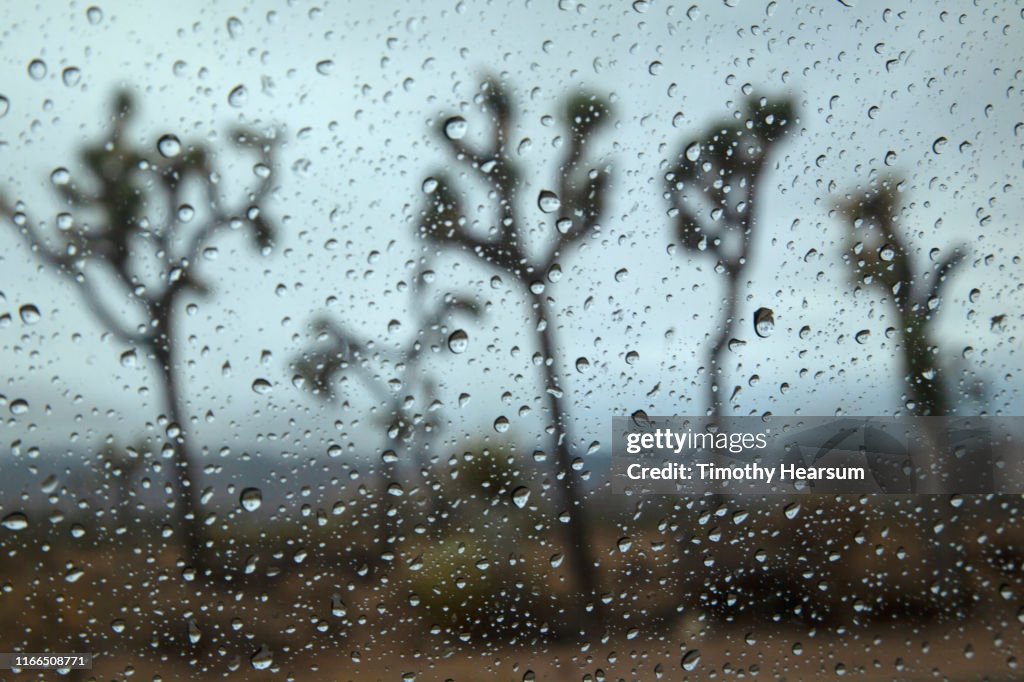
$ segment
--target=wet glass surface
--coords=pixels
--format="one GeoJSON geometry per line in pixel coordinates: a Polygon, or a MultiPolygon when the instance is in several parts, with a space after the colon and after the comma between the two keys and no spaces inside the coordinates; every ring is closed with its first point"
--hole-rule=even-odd
{"type": "Polygon", "coordinates": [[[190,0],[166,4],[10,4],[0,10],[0,527],[0,652],[92,652],[93,669],[66,671],[66,679],[737,679],[741,678],[1018,679],[1022,644],[1024,539],[1020,495],[625,495],[611,488],[613,415],[890,417],[1020,417],[1022,107],[1024,13],[1011,2],[887,6],[865,2],[389,3],[244,2],[233,8],[190,0]]]}

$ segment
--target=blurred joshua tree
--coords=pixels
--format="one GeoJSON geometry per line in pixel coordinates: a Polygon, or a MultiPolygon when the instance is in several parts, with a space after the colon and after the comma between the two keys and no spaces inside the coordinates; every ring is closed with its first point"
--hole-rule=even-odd
{"type": "Polygon", "coordinates": [[[211,149],[201,142],[183,142],[173,134],[162,135],[153,148],[134,144],[124,135],[137,110],[129,92],[119,92],[114,99],[109,135],[101,143],[84,146],[80,157],[89,177],[79,184],[65,167],[56,168],[50,178],[60,197],[52,223],[31,218],[23,201],[11,205],[0,197],[0,212],[26,241],[41,263],[57,271],[78,287],[87,306],[106,330],[131,348],[121,358],[130,362],[140,350],[155,367],[166,410],[167,453],[173,456],[172,480],[177,498],[175,508],[186,551],[197,566],[204,566],[202,523],[195,488],[197,467],[188,426],[187,403],[177,370],[181,362],[175,325],[176,310],[184,299],[210,293],[196,269],[203,258],[214,256],[213,243],[223,232],[245,232],[262,252],[269,252],[274,232],[263,211],[263,204],[271,192],[274,140],[254,131],[240,128],[231,133],[231,143],[256,155],[256,182],[234,202],[227,201],[211,149]]]}
{"type": "Polygon", "coordinates": [[[448,323],[458,312],[476,317],[479,312],[476,304],[449,294],[436,306],[424,309],[421,299],[422,285],[413,290],[413,308],[419,316],[417,333],[394,349],[380,348],[373,340],[363,340],[339,323],[323,316],[312,323],[316,345],[299,356],[294,363],[297,382],[321,401],[337,400],[339,383],[343,388],[349,387],[350,376],[355,376],[361,386],[382,409],[380,414],[390,447],[383,451],[378,499],[382,545],[393,546],[397,541],[397,509],[388,505],[388,499],[404,493],[397,469],[410,455],[421,476],[428,476],[429,466],[424,455],[437,424],[431,415],[439,406],[431,379],[421,364],[425,349],[440,353],[446,343],[453,352],[461,352],[462,329],[449,330],[448,323]]]}
{"type": "Polygon", "coordinates": [[[895,329],[901,340],[900,353],[907,387],[906,404],[911,413],[920,416],[947,416],[953,408],[953,395],[946,384],[943,369],[937,359],[938,345],[935,340],[933,326],[948,281],[965,256],[963,246],[954,247],[925,270],[919,269],[913,261],[912,250],[906,239],[906,228],[900,225],[905,212],[899,197],[904,182],[892,176],[879,176],[864,189],[859,188],[835,204],[847,230],[847,245],[844,259],[850,268],[855,284],[876,288],[893,308],[896,320],[895,329]]]}
{"type": "MultiPolygon", "coordinates": [[[[904,183],[897,177],[879,174],[873,177],[866,188],[859,187],[836,202],[835,208],[844,222],[847,238],[844,256],[855,286],[873,287],[891,306],[895,315],[895,330],[900,340],[899,351],[906,383],[905,404],[910,414],[920,416],[946,416],[952,412],[954,401],[937,356],[939,347],[934,338],[933,324],[946,286],[966,254],[960,245],[949,250],[925,269],[921,269],[913,262],[912,247],[908,242],[903,220],[907,212],[899,197],[904,183]]],[[[943,487],[948,479],[959,480],[961,468],[978,468],[973,457],[957,458],[940,457],[927,475],[943,487]]],[[[964,595],[963,573],[955,570],[936,570],[937,582],[949,600],[964,595]]],[[[952,543],[937,541],[931,547],[929,562],[932,566],[952,568],[959,559],[952,543]]],[[[945,521],[946,511],[939,498],[929,498],[922,507],[923,524],[934,525],[945,521]]],[[[932,420],[927,420],[924,431],[939,453],[950,438],[932,420]]],[[[976,470],[970,473],[971,480],[978,480],[976,470]]]]}
{"type": "MultiPolygon", "coordinates": [[[[724,303],[721,321],[707,353],[708,391],[707,400],[709,415],[714,418],[721,417],[724,399],[721,389],[723,354],[736,333],[745,270],[752,260],[755,232],[759,224],[759,192],[777,145],[783,141],[795,119],[796,105],[790,98],[748,97],[732,117],[714,123],[681,150],[678,163],[666,174],[666,196],[671,206],[669,215],[675,222],[676,237],[687,251],[696,254],[705,253],[715,259],[715,272],[725,277],[724,303]]],[[[773,323],[771,310],[762,308],[755,313],[754,328],[763,329],[773,323]]]]}
{"type": "Polygon", "coordinates": [[[466,169],[453,177],[439,170],[425,181],[426,203],[418,229],[422,238],[439,247],[466,252],[489,266],[509,273],[519,284],[532,309],[533,329],[540,354],[546,400],[562,502],[568,517],[565,540],[572,563],[569,570],[578,577],[580,589],[586,599],[594,598],[597,585],[594,563],[587,543],[591,541],[581,488],[573,466],[568,410],[559,378],[553,299],[546,293],[545,278],[561,271],[561,261],[588,239],[599,235],[611,178],[607,169],[583,159],[592,138],[610,120],[610,104],[597,96],[581,93],[568,96],[562,113],[568,130],[554,188],[541,190],[530,208],[546,215],[553,237],[539,256],[533,255],[524,240],[528,224],[535,224],[535,216],[525,217],[520,211],[524,172],[514,155],[513,102],[500,81],[491,77],[484,81],[475,100],[491,119],[491,130],[486,142],[478,147],[463,139],[469,124],[458,115],[441,122],[441,138],[455,161],[466,169]],[[465,205],[467,176],[477,176],[487,187],[494,215],[485,230],[476,231],[465,205]]]}

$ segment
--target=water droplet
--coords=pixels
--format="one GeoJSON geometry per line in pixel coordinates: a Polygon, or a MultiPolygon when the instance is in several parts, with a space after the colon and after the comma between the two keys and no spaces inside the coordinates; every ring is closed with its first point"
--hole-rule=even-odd
{"type": "Polygon", "coordinates": [[[785,516],[789,519],[793,519],[797,517],[801,509],[801,503],[795,502],[784,507],[784,512],[785,516]]]}
{"type": "Polygon", "coordinates": [[[262,501],[262,493],[260,489],[253,487],[247,487],[241,491],[239,498],[240,505],[246,512],[253,512],[260,508],[262,501]]]}
{"type": "Polygon", "coordinates": [[[98,6],[90,6],[86,11],[87,19],[91,25],[97,25],[103,20],[103,11],[98,6]]]}
{"type": "Polygon", "coordinates": [[[577,358],[575,362],[575,366],[576,370],[580,373],[585,373],[590,370],[590,365],[589,361],[586,357],[582,357],[577,358]]]}
{"type": "Polygon", "coordinates": [[[681,660],[681,665],[683,669],[689,672],[695,670],[699,664],[701,657],[700,651],[696,649],[689,649],[683,656],[681,660]]]}
{"type": "Polygon", "coordinates": [[[512,493],[511,498],[516,507],[522,509],[527,505],[531,492],[526,486],[519,486],[512,493]]]}
{"type": "Polygon", "coordinates": [[[243,33],[243,23],[236,17],[232,16],[226,21],[226,26],[229,36],[233,39],[237,38],[243,33]]]}
{"type": "Polygon", "coordinates": [[[244,106],[248,97],[248,92],[245,86],[241,84],[239,84],[230,91],[227,99],[230,106],[238,108],[244,106]]]}
{"type": "Polygon", "coordinates": [[[29,409],[29,403],[23,399],[15,399],[9,404],[9,409],[12,414],[16,416],[26,414],[29,409]]]}
{"type": "Polygon", "coordinates": [[[173,158],[177,156],[181,153],[181,144],[179,139],[175,135],[167,134],[159,138],[157,145],[158,150],[161,155],[166,158],[173,158]]]}
{"type": "Polygon", "coordinates": [[[937,154],[941,154],[942,150],[948,142],[947,138],[943,136],[940,136],[933,142],[932,147],[933,152],[937,154]]]}
{"type": "Polygon", "coordinates": [[[42,60],[37,58],[30,61],[30,62],[27,68],[27,72],[32,79],[38,81],[44,78],[48,71],[46,63],[42,60]]]}
{"type": "Polygon", "coordinates": [[[9,531],[17,531],[24,530],[28,525],[28,518],[24,513],[18,512],[13,512],[4,517],[0,524],[9,531]]]}
{"type": "Polygon", "coordinates": [[[256,394],[266,395],[272,392],[272,385],[267,379],[259,378],[252,382],[251,388],[256,394]]]}
{"type": "Polygon", "coordinates": [[[448,346],[450,351],[455,354],[463,354],[468,348],[468,344],[469,338],[467,333],[463,330],[459,329],[452,332],[448,338],[448,346]]]}
{"type": "Polygon", "coordinates": [[[460,140],[465,137],[468,131],[468,123],[462,116],[454,116],[447,119],[444,124],[443,128],[445,136],[451,140],[460,140]]]}
{"type": "Polygon", "coordinates": [[[774,314],[773,310],[762,306],[755,311],[753,319],[755,333],[762,338],[766,338],[771,335],[775,328],[774,314]]]}
{"type": "Polygon", "coordinates": [[[422,190],[424,193],[429,195],[434,193],[437,189],[439,185],[438,180],[432,177],[428,177],[423,181],[422,186],[422,190]]]}
{"type": "Polygon", "coordinates": [[[3,118],[8,112],[10,108],[10,101],[6,96],[0,95],[0,118],[3,118]]]}
{"type": "Polygon", "coordinates": [[[316,65],[316,71],[321,75],[327,76],[333,71],[334,67],[334,62],[331,60],[320,60],[316,65]]]}
{"type": "Polygon", "coordinates": [[[892,245],[887,243],[879,249],[879,257],[882,261],[887,262],[892,262],[895,258],[896,254],[896,250],[892,245]]]}
{"type": "Polygon", "coordinates": [[[559,197],[553,192],[549,190],[540,190],[538,197],[538,206],[543,213],[549,214],[558,210],[561,205],[559,197]]]}
{"type": "Polygon", "coordinates": [[[51,173],[50,178],[52,183],[57,186],[65,186],[69,184],[70,180],[70,173],[65,167],[58,167],[51,173]]]}
{"type": "Polygon", "coordinates": [[[863,344],[867,343],[870,338],[871,334],[870,330],[865,329],[857,332],[855,336],[855,341],[859,344],[863,344]]]}
{"type": "Polygon", "coordinates": [[[267,647],[261,646],[250,658],[251,667],[257,670],[264,670],[270,667],[273,663],[273,654],[267,647]]]}
{"type": "Polygon", "coordinates": [[[509,430],[510,426],[510,422],[505,416],[500,416],[494,420],[493,426],[494,430],[499,433],[505,433],[509,430]]]}
{"type": "Polygon", "coordinates": [[[405,492],[403,486],[396,482],[390,483],[387,489],[387,493],[392,496],[399,497],[404,496],[405,492]]]}
{"type": "Polygon", "coordinates": [[[190,643],[194,645],[198,643],[201,639],[202,635],[201,631],[196,623],[193,619],[189,618],[187,621],[187,635],[190,643]]]}
{"type": "Polygon", "coordinates": [[[625,553],[629,551],[632,546],[632,539],[627,536],[621,538],[617,541],[617,545],[618,549],[621,553],[625,553]]]}
{"type": "Polygon", "coordinates": [[[699,159],[701,152],[701,142],[693,142],[686,148],[685,153],[686,158],[693,163],[699,159]]]}
{"type": "Polygon", "coordinates": [[[37,323],[41,320],[41,316],[40,312],[36,306],[32,304],[25,304],[19,308],[19,315],[23,323],[27,325],[32,325],[37,323]]]}
{"type": "Polygon", "coordinates": [[[81,72],[78,67],[70,66],[63,69],[62,74],[62,81],[66,87],[73,87],[79,84],[81,77],[81,72]]]}
{"type": "Polygon", "coordinates": [[[623,282],[628,278],[629,272],[627,268],[621,268],[615,272],[614,276],[615,282],[623,282]]]}
{"type": "Polygon", "coordinates": [[[120,357],[120,363],[123,367],[130,368],[137,366],[137,352],[135,349],[131,349],[122,353],[120,357]]]}

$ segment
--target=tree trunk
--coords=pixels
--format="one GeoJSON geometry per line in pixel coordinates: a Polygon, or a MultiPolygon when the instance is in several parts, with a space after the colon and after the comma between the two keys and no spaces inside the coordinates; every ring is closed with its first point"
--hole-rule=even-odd
{"type": "Polygon", "coordinates": [[[721,384],[723,357],[735,327],[739,292],[739,271],[730,271],[727,281],[726,296],[726,305],[719,333],[709,351],[708,358],[708,367],[709,379],[707,385],[707,397],[712,423],[717,424],[718,420],[722,415],[723,392],[721,384]]]}
{"type": "Polygon", "coordinates": [[[392,407],[392,412],[399,421],[399,434],[391,443],[391,448],[399,463],[381,461],[379,470],[380,484],[378,495],[378,521],[380,537],[379,553],[375,560],[381,565],[385,564],[382,558],[383,554],[389,550],[394,550],[397,544],[399,513],[396,504],[396,516],[390,516],[389,512],[392,508],[390,488],[394,482],[404,487],[404,483],[400,481],[398,468],[406,452],[407,445],[403,441],[403,430],[405,426],[400,417],[400,408],[396,400],[392,407]]]}
{"type": "Polygon", "coordinates": [[[579,593],[582,599],[577,602],[577,615],[581,628],[594,616],[588,617],[584,607],[591,601],[596,609],[599,601],[597,576],[589,544],[593,539],[585,511],[583,495],[573,470],[568,431],[568,414],[563,403],[563,392],[559,385],[553,327],[546,300],[542,294],[531,294],[538,339],[543,360],[544,380],[544,389],[554,427],[554,449],[558,477],[561,485],[563,505],[570,515],[570,520],[565,526],[565,543],[570,562],[571,573],[577,576],[579,593]]]}
{"type": "Polygon", "coordinates": [[[918,314],[911,312],[901,315],[904,332],[904,370],[908,376],[908,394],[915,404],[913,414],[921,416],[949,416],[949,398],[940,369],[936,364],[931,352],[927,320],[919,319],[918,314]]]}
{"type": "Polygon", "coordinates": [[[179,432],[177,436],[169,439],[174,450],[172,479],[177,497],[174,507],[178,530],[182,535],[182,544],[187,560],[201,575],[206,567],[202,535],[202,521],[195,494],[196,474],[194,457],[190,451],[187,411],[182,404],[175,371],[175,361],[173,347],[172,311],[167,310],[160,316],[159,321],[162,337],[157,341],[153,350],[162,380],[165,404],[170,422],[177,425],[179,432]]]}

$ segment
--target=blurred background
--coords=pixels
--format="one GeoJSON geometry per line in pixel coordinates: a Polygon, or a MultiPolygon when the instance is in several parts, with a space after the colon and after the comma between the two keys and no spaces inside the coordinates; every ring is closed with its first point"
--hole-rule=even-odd
{"type": "Polygon", "coordinates": [[[1020,415],[1020,244],[1024,14],[1016,3],[885,6],[863,2],[392,3],[251,2],[232,7],[190,2],[9,5],[0,10],[0,425],[0,651],[95,653],[94,670],[66,672],[69,679],[701,679],[762,675],[785,680],[854,675],[869,679],[1017,679],[1024,622],[1021,496],[635,497],[610,493],[611,415],[1020,415]]]}

